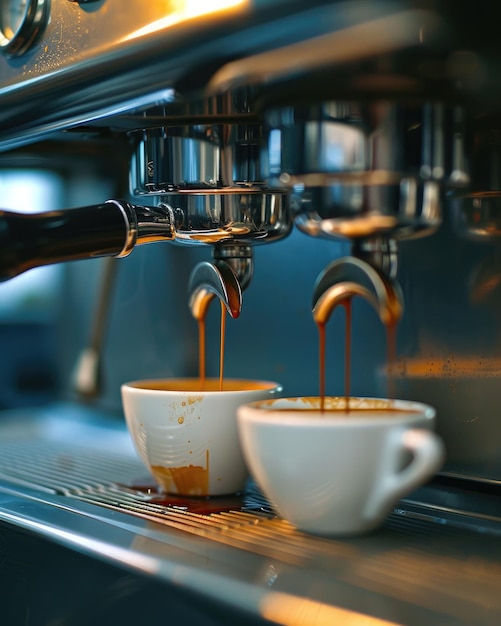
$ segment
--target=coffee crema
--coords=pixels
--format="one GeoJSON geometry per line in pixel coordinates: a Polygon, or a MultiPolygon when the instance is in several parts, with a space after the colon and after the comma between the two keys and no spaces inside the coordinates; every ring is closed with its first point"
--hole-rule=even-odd
{"type": "Polygon", "coordinates": [[[272,408],[273,412],[284,413],[311,414],[321,414],[322,417],[334,416],[338,417],[341,416],[349,418],[367,418],[368,414],[375,418],[379,417],[383,417],[387,415],[395,416],[419,415],[422,411],[410,409],[404,409],[396,407],[356,408],[323,408],[319,407],[288,407],[272,408]]]}
{"type": "Polygon", "coordinates": [[[202,383],[199,378],[177,378],[173,379],[145,380],[129,385],[135,388],[156,391],[195,392],[231,392],[261,390],[266,390],[275,388],[276,384],[272,382],[243,379],[224,379],[221,389],[221,382],[219,378],[206,378],[202,383]]]}

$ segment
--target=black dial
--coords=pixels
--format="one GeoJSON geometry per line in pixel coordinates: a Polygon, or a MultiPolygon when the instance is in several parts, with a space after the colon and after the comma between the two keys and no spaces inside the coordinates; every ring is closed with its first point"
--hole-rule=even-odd
{"type": "Polygon", "coordinates": [[[33,44],[42,31],[48,19],[50,0],[0,0],[0,50],[8,55],[14,55],[23,53],[33,44]]]}

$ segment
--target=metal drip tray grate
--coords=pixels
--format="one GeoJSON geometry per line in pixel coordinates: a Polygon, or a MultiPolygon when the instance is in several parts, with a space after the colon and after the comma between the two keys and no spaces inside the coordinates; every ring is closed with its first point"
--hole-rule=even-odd
{"type": "MultiPolygon", "coordinates": [[[[0,479],[9,483],[95,505],[153,521],[163,525],[267,556],[273,555],[289,562],[298,559],[315,560],[329,555],[333,542],[296,531],[289,523],[276,517],[268,502],[253,482],[249,482],[246,492],[239,497],[198,499],[164,498],[156,491],[141,462],[133,455],[96,450],[91,447],[43,440],[11,441],[0,445],[0,479]]],[[[448,524],[430,524],[433,516],[414,515],[399,509],[387,520],[387,525],[401,532],[441,534],[455,531],[448,524]]]]}
{"type": "Polygon", "coordinates": [[[8,480],[69,496],[79,496],[87,493],[114,488],[118,480],[123,483],[145,473],[140,463],[128,457],[111,453],[100,453],[86,447],[66,446],[62,447],[59,442],[33,441],[9,442],[0,446],[0,475],[8,480]]]}
{"type": "MultiPolygon", "coordinates": [[[[103,453],[76,446],[62,448],[58,443],[30,441],[10,443],[0,446],[0,478],[12,483],[64,496],[154,520],[160,523],[207,536],[212,531],[230,533],[232,528],[251,527],[274,518],[268,503],[252,483],[247,492],[238,498],[219,498],[194,500],[186,499],[186,504],[180,499],[172,499],[172,504],[162,504],[155,502],[161,496],[157,493],[135,485],[139,483],[148,484],[143,465],[134,458],[110,453],[103,453]],[[200,513],[189,509],[194,507],[218,512],[200,513]]],[[[275,524],[289,526],[286,522],[275,520],[275,524]]]]}
{"type": "Polygon", "coordinates": [[[246,492],[239,497],[190,500],[171,500],[172,504],[157,503],[158,493],[149,493],[142,487],[133,487],[145,473],[143,465],[136,459],[111,453],[103,453],[76,446],[65,446],[64,452],[57,443],[26,441],[0,445],[0,479],[14,484],[92,504],[153,521],[166,526],[242,549],[291,563],[322,559],[332,552],[332,541],[298,532],[287,522],[276,517],[267,501],[251,481],[246,492]],[[200,508],[210,512],[197,512],[191,508],[200,508]]]}

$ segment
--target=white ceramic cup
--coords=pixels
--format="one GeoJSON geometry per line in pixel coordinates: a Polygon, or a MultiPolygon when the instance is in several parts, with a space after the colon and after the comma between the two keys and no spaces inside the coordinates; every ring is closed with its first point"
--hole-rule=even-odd
{"type": "Polygon", "coordinates": [[[236,409],[241,404],[272,397],[281,391],[280,385],[274,382],[264,381],[225,379],[223,391],[219,391],[219,379],[207,379],[201,391],[199,379],[171,379],[134,381],[122,385],[121,390],[123,407],[127,425],[138,454],[160,487],[167,493],[189,496],[211,496],[237,493],[243,489],[249,475],[240,447],[236,419],[236,409]]]}
{"type": "Polygon", "coordinates": [[[354,535],[371,531],[381,524],[399,499],[427,480],[439,469],[444,459],[444,448],[439,437],[433,431],[435,411],[432,407],[416,402],[367,398],[350,398],[350,411],[346,412],[345,398],[326,397],[324,413],[320,409],[320,399],[315,397],[299,397],[257,402],[238,408],[238,426],[243,453],[252,475],[279,515],[301,530],[322,535],[354,535]]]}

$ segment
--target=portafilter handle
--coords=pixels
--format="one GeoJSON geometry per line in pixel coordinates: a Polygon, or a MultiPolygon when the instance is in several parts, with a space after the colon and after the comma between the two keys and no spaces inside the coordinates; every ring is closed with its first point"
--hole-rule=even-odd
{"type": "Polygon", "coordinates": [[[35,267],[62,262],[99,257],[123,257],[128,255],[136,245],[155,241],[174,240],[174,232],[172,211],[169,206],[147,207],[134,205],[122,200],[110,200],[102,204],[70,209],[56,210],[34,214],[0,210],[0,281],[7,280],[35,267]]]}

